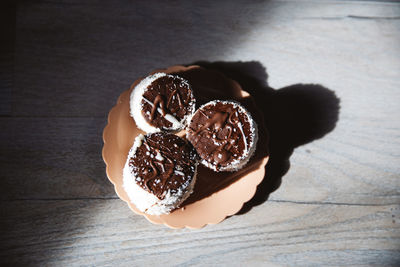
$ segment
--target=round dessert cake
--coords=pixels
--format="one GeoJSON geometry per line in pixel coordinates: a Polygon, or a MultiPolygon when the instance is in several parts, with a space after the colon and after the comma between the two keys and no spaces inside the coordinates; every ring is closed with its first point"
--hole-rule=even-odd
{"type": "Polygon", "coordinates": [[[130,97],[130,113],[139,128],[146,132],[171,131],[178,131],[184,128],[195,110],[195,99],[193,95],[192,89],[188,81],[176,75],[172,75],[164,73],[155,73],[142,80],[133,90],[130,97]]]}
{"type": "Polygon", "coordinates": [[[131,201],[139,210],[148,214],[156,215],[165,214],[175,209],[192,193],[196,179],[197,167],[197,155],[192,145],[182,138],[173,134],[160,132],[161,133],[152,133],[145,135],[140,134],[136,139],[129,153],[123,172],[123,186],[131,201]]]}
{"type": "Polygon", "coordinates": [[[244,167],[254,153],[258,138],[257,126],[250,114],[245,108],[238,103],[233,101],[223,101],[216,100],[207,103],[203,105],[196,111],[191,120],[187,132],[187,139],[192,143],[200,157],[203,165],[216,171],[235,171],[244,167]]]}

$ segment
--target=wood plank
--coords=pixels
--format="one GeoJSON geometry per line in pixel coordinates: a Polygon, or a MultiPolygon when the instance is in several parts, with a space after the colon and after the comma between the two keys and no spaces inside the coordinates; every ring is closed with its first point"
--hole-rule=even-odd
{"type": "MultiPolygon", "coordinates": [[[[101,158],[102,140],[102,130],[106,123],[106,118],[1,118],[0,125],[4,130],[0,132],[0,164],[4,178],[0,180],[2,192],[1,199],[28,199],[103,198],[116,197],[113,187],[105,176],[105,165],[101,158]]],[[[381,150],[374,148],[380,141],[374,140],[372,132],[363,138],[356,135],[349,142],[330,136],[297,149],[290,159],[291,165],[288,173],[283,179],[281,186],[269,198],[273,200],[308,202],[325,202],[363,204],[393,204],[400,203],[398,162],[399,158],[394,150],[400,146],[391,143],[392,150],[381,150]]],[[[263,202],[274,185],[284,173],[280,173],[287,160],[273,150],[271,158],[275,163],[267,169],[267,176],[254,203],[258,204],[263,202]]],[[[393,131],[389,131],[387,139],[399,140],[390,136],[393,131]]],[[[288,138],[284,138],[278,142],[286,142],[288,138]]]]}
{"type": "Polygon", "coordinates": [[[106,124],[106,118],[98,119],[82,118],[78,119],[64,118],[2,118],[0,124],[5,130],[1,131],[0,154],[2,172],[1,187],[1,199],[55,198],[98,197],[104,198],[116,196],[112,185],[108,180],[105,173],[105,165],[101,157],[102,143],[102,130],[106,124]]]}
{"type": "Polygon", "coordinates": [[[15,42],[16,14],[16,4],[11,1],[1,2],[0,15],[0,86],[0,116],[7,116],[11,115],[12,111],[12,95],[14,80],[14,54],[15,42]]]}
{"type": "Polygon", "coordinates": [[[189,265],[346,266],[398,266],[400,262],[400,135],[400,94],[398,89],[400,82],[400,3],[393,1],[301,1],[281,0],[233,3],[228,1],[174,2],[151,1],[141,2],[56,0],[34,2],[18,1],[15,52],[15,83],[10,76],[14,56],[8,50],[0,65],[6,90],[0,91],[0,115],[13,117],[0,117],[0,217],[0,266],[83,266],[189,265]],[[199,60],[224,61],[224,64],[204,64],[220,70],[240,82],[245,89],[253,93],[264,112],[271,134],[271,158],[266,177],[254,199],[242,211],[242,215],[235,215],[220,224],[197,230],[174,230],[152,224],[131,212],[125,203],[119,200],[105,175],[105,166],[101,158],[102,134],[107,114],[119,95],[137,78],[155,69],[175,64],[188,64],[199,60]]]}
{"type": "Polygon", "coordinates": [[[220,224],[206,227],[200,230],[172,230],[162,226],[151,225],[143,217],[134,215],[121,200],[75,200],[73,201],[1,201],[1,229],[5,231],[0,242],[0,258],[3,264],[46,266],[54,265],[69,266],[91,265],[100,266],[165,265],[211,265],[230,264],[234,258],[234,264],[302,266],[319,265],[329,266],[358,265],[393,266],[400,262],[400,253],[399,249],[400,237],[399,225],[400,208],[393,205],[379,206],[318,205],[270,202],[242,216],[234,216],[220,224]]]}
{"type": "Polygon", "coordinates": [[[190,63],[199,60],[249,61],[257,60],[267,68],[272,87],[277,88],[304,82],[320,83],[338,92],[343,102],[344,111],[354,112],[357,117],[365,107],[376,106],[383,109],[382,103],[390,103],[384,107],[397,112],[395,103],[400,97],[393,89],[397,87],[400,65],[397,37],[400,31],[398,25],[399,3],[350,2],[344,1],[307,1],[299,4],[295,1],[274,1],[231,4],[224,1],[217,4],[206,0],[192,8],[192,3],[137,2],[132,3],[97,1],[83,4],[71,1],[54,1],[37,3],[21,2],[18,6],[18,22],[17,26],[15,104],[14,116],[104,116],[112,106],[117,96],[137,78],[155,69],[177,64],[190,63]],[[380,94],[375,98],[367,98],[375,95],[376,88],[380,88],[380,94]]]}
{"type": "Polygon", "coordinates": [[[279,189],[271,195],[271,199],[279,200],[365,204],[391,204],[399,202],[400,173],[399,136],[400,122],[396,117],[400,112],[398,88],[400,72],[397,38],[399,34],[398,3],[314,2],[277,1],[249,3],[245,6],[221,3],[211,8],[207,2],[192,10],[185,4],[159,4],[156,9],[151,2],[126,5],[111,5],[101,2],[84,4],[64,2],[21,3],[18,8],[17,47],[17,82],[15,98],[15,116],[97,116],[99,120],[94,122],[90,120],[65,121],[52,118],[35,120],[24,119],[4,123],[5,128],[15,128],[19,130],[5,132],[6,137],[17,135],[19,147],[6,146],[14,162],[5,167],[12,180],[2,180],[8,186],[4,198],[114,197],[113,192],[105,180],[100,156],[101,146],[101,134],[106,115],[120,93],[137,77],[155,68],[200,59],[234,61],[233,65],[243,74],[251,67],[253,78],[259,81],[257,89],[262,90],[269,85],[281,89],[267,95],[270,103],[278,103],[264,116],[276,119],[270,129],[274,136],[275,152],[284,154],[270,173],[278,174],[271,182],[267,179],[260,198],[264,199],[287,170],[289,156],[291,166],[279,189]],[[315,97],[309,100],[306,90],[299,90],[299,83],[313,82],[322,84],[340,99],[339,119],[335,128],[312,134],[306,132],[317,121],[329,122],[329,113],[313,112],[314,122],[297,115],[307,106],[325,102],[325,98],[315,97]],[[30,150],[26,151],[26,140],[36,139],[38,134],[43,149],[30,143],[30,150]],[[307,101],[296,110],[292,106],[298,97],[307,101]],[[53,146],[68,152],[63,162],[53,146]],[[171,12],[184,11],[179,18],[169,19],[171,12]],[[297,137],[301,129],[304,138],[301,143],[292,143],[297,137]],[[34,157],[43,157],[46,164],[38,166],[34,157]],[[49,136],[44,135],[48,128],[58,129],[49,136]],[[298,147],[328,133],[323,139],[298,147]],[[212,24],[217,34],[208,32],[212,24]],[[308,127],[291,127],[302,123],[308,127]],[[287,122],[279,123],[282,115],[287,122]]]}

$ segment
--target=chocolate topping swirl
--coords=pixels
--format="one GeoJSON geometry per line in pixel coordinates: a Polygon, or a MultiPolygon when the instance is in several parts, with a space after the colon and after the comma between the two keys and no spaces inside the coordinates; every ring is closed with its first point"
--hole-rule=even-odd
{"type": "Polygon", "coordinates": [[[191,145],[183,139],[175,135],[167,133],[155,133],[145,135],[141,145],[137,149],[133,157],[129,158],[129,166],[132,168],[134,177],[136,177],[136,183],[148,192],[153,194],[158,198],[162,200],[168,191],[172,194],[176,193],[180,190],[184,190],[187,188],[194,177],[197,163],[197,156],[195,151],[191,145]]]}
{"type": "Polygon", "coordinates": [[[249,116],[245,113],[243,108],[240,108],[235,102],[219,101],[215,101],[201,107],[194,115],[190,123],[187,135],[187,139],[192,143],[201,158],[216,167],[217,171],[221,167],[227,166],[233,162],[241,159],[244,154],[248,153],[249,147],[254,141],[254,130],[249,120],[249,116]]]}
{"type": "Polygon", "coordinates": [[[188,82],[179,76],[169,75],[165,75],[153,81],[147,88],[143,94],[143,98],[141,102],[142,108],[142,115],[149,124],[153,126],[164,130],[172,127],[174,119],[175,121],[180,122],[193,112],[194,108],[194,102],[195,102],[191,88],[188,82]]]}

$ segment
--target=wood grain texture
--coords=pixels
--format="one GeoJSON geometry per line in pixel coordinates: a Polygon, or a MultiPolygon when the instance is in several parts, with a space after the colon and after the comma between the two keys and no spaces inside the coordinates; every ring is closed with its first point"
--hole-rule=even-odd
{"type": "MultiPolygon", "coordinates": [[[[1,164],[7,179],[0,181],[1,186],[8,189],[1,195],[1,199],[32,199],[87,198],[92,197],[103,198],[116,197],[115,193],[105,174],[105,165],[101,158],[102,140],[102,130],[106,123],[106,118],[2,118],[0,122],[8,131],[0,132],[0,139],[13,141],[1,144],[0,149],[1,164]]],[[[348,162],[345,153],[358,153],[355,147],[351,152],[338,140],[330,138],[330,142],[323,144],[313,143],[298,149],[291,159],[291,167],[290,171],[283,180],[282,189],[275,192],[270,198],[275,200],[317,202],[325,202],[363,204],[394,204],[399,203],[400,197],[398,193],[399,183],[398,174],[383,171],[386,167],[395,166],[396,157],[387,155],[387,159],[379,162],[375,160],[375,168],[364,165],[356,160],[348,162]],[[337,153],[334,147],[343,147],[343,153],[337,153]],[[384,180],[376,178],[383,176],[384,180]],[[393,162],[387,161],[392,158],[393,162]],[[347,167],[344,171],[343,166],[347,167]]],[[[380,151],[367,151],[366,159],[378,159],[382,156],[380,151]]]]}
{"type": "Polygon", "coordinates": [[[116,197],[112,184],[108,180],[105,173],[105,165],[101,156],[102,144],[102,130],[107,122],[106,118],[2,118],[0,124],[8,131],[3,131],[0,135],[3,140],[10,140],[10,142],[2,142],[0,151],[1,164],[7,179],[2,179],[0,183],[2,188],[7,188],[0,198],[5,199],[46,199],[98,197],[99,198],[116,197]]]}
{"type": "Polygon", "coordinates": [[[85,264],[94,266],[173,265],[179,266],[194,265],[198,266],[228,264],[232,258],[235,266],[260,264],[268,262],[275,265],[313,266],[318,265],[368,265],[391,266],[400,260],[399,246],[400,234],[398,230],[400,211],[395,205],[379,206],[324,205],[270,202],[253,210],[245,215],[232,217],[222,224],[207,227],[200,230],[174,230],[159,226],[152,225],[142,217],[136,216],[119,200],[68,200],[64,201],[33,201],[29,203],[16,201],[11,209],[9,203],[2,202],[2,213],[8,216],[2,220],[2,228],[7,230],[0,243],[1,249],[0,255],[6,264],[60,265],[67,266],[85,264]]]}
{"type": "Polygon", "coordinates": [[[0,266],[74,266],[191,265],[336,266],[350,265],[369,266],[400,266],[400,118],[400,4],[395,1],[219,1],[184,2],[144,1],[56,1],[20,1],[17,5],[15,43],[10,39],[2,50],[0,106],[0,199],[1,211],[0,266]],[[177,64],[190,64],[200,60],[205,65],[219,70],[239,81],[244,88],[253,93],[264,114],[271,136],[271,158],[266,178],[259,188],[256,197],[238,214],[219,224],[198,230],[174,230],[151,224],[141,217],[134,215],[116,195],[105,175],[105,166],[101,159],[102,133],[108,113],[120,94],[136,79],[155,69],[177,64]]]}
{"type": "Polygon", "coordinates": [[[16,4],[10,1],[5,1],[0,4],[0,73],[0,116],[7,116],[11,115],[12,111],[12,91],[14,79],[14,60],[15,38],[16,16],[16,4]]]}

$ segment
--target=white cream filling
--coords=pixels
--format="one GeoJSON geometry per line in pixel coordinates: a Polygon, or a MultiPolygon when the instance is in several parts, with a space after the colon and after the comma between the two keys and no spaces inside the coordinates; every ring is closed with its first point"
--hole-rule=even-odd
{"type": "Polygon", "coordinates": [[[165,73],[156,73],[145,78],[137,85],[134,88],[130,96],[130,113],[131,117],[135,120],[136,125],[141,129],[146,132],[156,132],[161,130],[151,125],[147,122],[143,116],[141,111],[142,107],[141,104],[143,97],[142,97],[145,91],[150,84],[155,80],[166,75],[165,73]]]}

